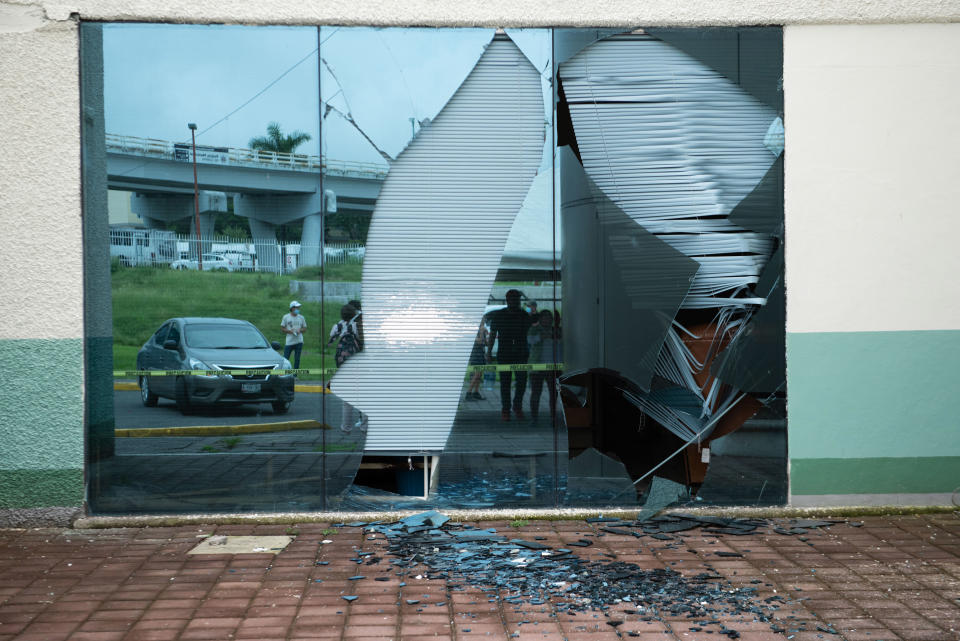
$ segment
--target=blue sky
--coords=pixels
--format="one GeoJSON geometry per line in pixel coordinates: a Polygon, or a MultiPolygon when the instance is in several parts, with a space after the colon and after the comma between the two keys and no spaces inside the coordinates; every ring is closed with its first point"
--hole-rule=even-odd
{"type": "MultiPolygon", "coordinates": [[[[318,32],[314,27],[282,27],[212,26],[123,23],[104,27],[104,77],[106,128],[109,133],[177,141],[189,140],[188,122],[198,123],[198,144],[246,147],[251,137],[264,134],[267,122],[278,121],[285,131],[302,130],[313,138],[298,151],[320,154],[319,90],[322,82],[324,101],[330,104],[324,124],[323,152],[333,159],[385,163],[383,156],[356,131],[361,128],[378,148],[393,158],[405,147],[418,121],[435,117],[472,68],[495,32],[491,29],[451,29],[324,27],[319,30],[323,63],[317,57],[318,32]]],[[[511,36],[541,71],[549,62],[549,30],[510,31],[511,36]]]]}

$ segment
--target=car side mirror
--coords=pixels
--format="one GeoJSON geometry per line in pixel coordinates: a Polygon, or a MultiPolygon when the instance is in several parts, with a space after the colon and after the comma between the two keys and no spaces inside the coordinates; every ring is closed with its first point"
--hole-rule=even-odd
{"type": "Polygon", "coordinates": [[[271,346],[275,351],[279,351],[281,348],[281,344],[277,341],[271,341],[271,346]]]}
{"type": "Polygon", "coordinates": [[[178,341],[171,339],[164,341],[163,348],[169,350],[176,350],[178,347],[178,341]]]}

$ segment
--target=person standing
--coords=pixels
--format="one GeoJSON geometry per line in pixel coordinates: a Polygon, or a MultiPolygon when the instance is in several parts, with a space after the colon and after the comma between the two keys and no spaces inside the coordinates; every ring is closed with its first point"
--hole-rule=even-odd
{"type": "MultiPolygon", "coordinates": [[[[486,364],[485,349],[487,341],[487,333],[484,321],[481,320],[472,350],[468,362],[469,366],[480,366],[486,364]]],[[[478,370],[473,372],[471,378],[464,400],[487,400],[480,394],[479,390],[483,375],[483,370],[478,370]]]]}
{"type": "Polygon", "coordinates": [[[290,303],[289,313],[285,314],[281,321],[281,331],[286,335],[284,351],[284,358],[289,359],[292,352],[294,355],[293,365],[294,369],[299,369],[301,356],[303,345],[303,333],[307,326],[307,323],[301,313],[301,304],[295,300],[290,303]]]}
{"type": "MultiPolygon", "coordinates": [[[[554,313],[549,310],[543,310],[539,313],[538,320],[530,330],[527,339],[530,346],[530,353],[529,362],[539,364],[555,364],[559,362],[559,328],[555,323],[554,313]]],[[[539,416],[540,398],[544,384],[546,384],[550,408],[551,425],[555,420],[557,393],[556,380],[558,372],[554,369],[531,371],[530,378],[531,387],[530,402],[531,421],[536,424],[539,416]]]]}
{"type": "MultiPolygon", "coordinates": [[[[490,313],[490,332],[487,344],[487,359],[492,360],[493,345],[497,343],[497,364],[515,364],[526,363],[529,355],[529,349],[527,341],[527,333],[533,323],[533,318],[520,307],[521,291],[510,289],[505,296],[507,307],[490,313]]],[[[508,370],[500,371],[501,405],[501,421],[510,421],[510,408],[519,420],[523,420],[522,401],[526,387],[527,373],[523,371],[516,371],[516,386],[511,403],[511,384],[514,372],[508,370]]]]}

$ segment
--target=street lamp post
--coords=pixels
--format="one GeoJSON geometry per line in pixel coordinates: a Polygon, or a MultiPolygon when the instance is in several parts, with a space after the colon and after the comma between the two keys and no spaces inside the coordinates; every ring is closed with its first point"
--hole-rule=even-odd
{"type": "Polygon", "coordinates": [[[191,131],[193,166],[194,190],[195,220],[195,226],[197,241],[198,270],[203,272],[202,257],[202,242],[199,215],[199,199],[197,173],[195,133],[197,126],[195,123],[188,123],[188,127],[191,131]]]}

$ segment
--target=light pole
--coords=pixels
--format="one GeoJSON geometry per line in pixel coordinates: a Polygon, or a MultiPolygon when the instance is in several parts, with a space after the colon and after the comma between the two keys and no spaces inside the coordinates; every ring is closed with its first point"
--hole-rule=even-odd
{"type": "Polygon", "coordinates": [[[193,166],[194,190],[195,218],[195,226],[197,241],[198,271],[203,271],[202,258],[202,242],[199,215],[199,200],[197,174],[196,154],[195,133],[197,126],[195,123],[188,123],[188,127],[191,131],[193,166]]]}

